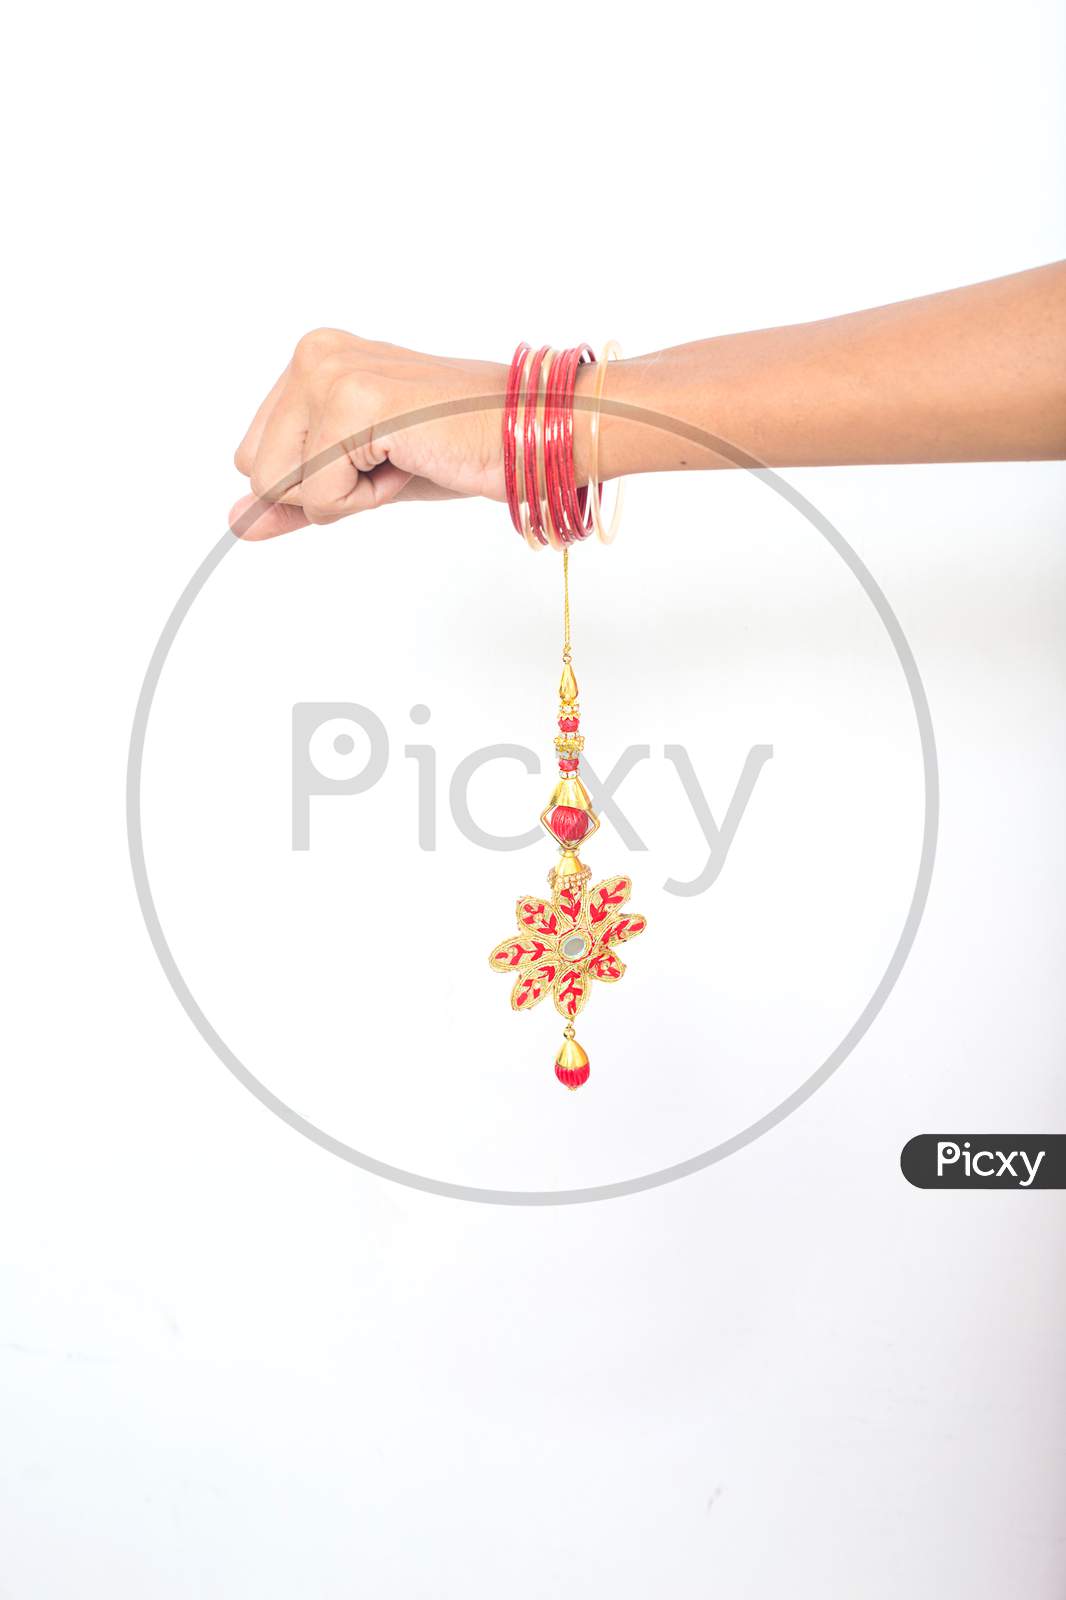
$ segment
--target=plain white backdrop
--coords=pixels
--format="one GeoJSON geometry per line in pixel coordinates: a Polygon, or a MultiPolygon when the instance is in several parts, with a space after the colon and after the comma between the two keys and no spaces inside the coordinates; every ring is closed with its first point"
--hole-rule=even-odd
{"type": "MultiPolygon", "coordinates": [[[[382,1182],[301,1139],[228,1075],[182,1013],[152,953],[134,897],[124,834],[125,753],[139,685],[160,628],[240,491],[232,449],[301,332],[325,323],[435,351],[506,359],[516,340],[620,339],[631,354],[714,333],[809,319],[1015,271],[1065,254],[1061,18],[1051,4],[687,8],[287,8],[222,4],[166,15],[124,5],[21,15],[11,27],[4,114],[11,172],[5,313],[7,837],[0,1266],[0,1595],[5,1600],[229,1596],[675,1596],[1059,1600],[1066,1576],[1061,1196],[920,1194],[899,1175],[901,1145],[922,1130],[1060,1131],[1063,1124],[1064,480],[1058,464],[786,473],[844,534],[884,589],[914,649],[932,707],[944,783],[940,852],[926,919],[896,992],[851,1059],[803,1109],[752,1147],[682,1184],[610,1203],[538,1210],[460,1204],[382,1182]],[[519,186],[542,198],[540,231],[523,223],[519,186]]],[[[515,1018],[485,959],[551,855],[477,850],[451,823],[446,786],[465,754],[500,740],[538,753],[541,777],[498,763],[470,786],[474,814],[501,834],[526,829],[546,799],[558,648],[559,570],[525,552],[498,506],[405,507],[229,554],[191,612],[164,673],[146,747],[144,811],[148,868],[173,950],[210,1018],[268,1088],[340,1139],[399,1166],[460,1183],[538,1189],[609,1182],[692,1156],[759,1117],[816,1068],[862,1007],[898,937],[918,861],[922,796],[917,735],[901,674],[871,606],[816,532],[759,482],[726,474],[634,481],[619,544],[574,559],[575,648],[592,763],[605,772],[629,743],[651,748],[619,795],[648,850],[631,854],[606,826],[587,851],[594,868],[631,871],[649,925],[618,991],[596,993],[580,1025],[594,1077],[577,1097],[554,1084],[555,1015],[515,1018]],[[291,705],[356,700],[384,720],[391,759],[368,795],[312,801],[310,851],[290,850],[291,705]],[[685,745],[719,822],[752,745],[773,744],[720,879],[693,899],[663,886],[698,873],[706,852],[663,745],[685,745]],[[438,751],[437,850],[417,848],[413,742],[438,751]]]]}

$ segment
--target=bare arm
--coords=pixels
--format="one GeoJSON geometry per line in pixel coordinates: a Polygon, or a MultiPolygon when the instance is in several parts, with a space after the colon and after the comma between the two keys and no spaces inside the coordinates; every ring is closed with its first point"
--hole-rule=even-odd
{"type": "MultiPolygon", "coordinates": [[[[600,477],[758,463],[777,466],[1055,459],[1066,456],[1066,262],[972,286],[809,324],[719,337],[607,365],[599,461],[600,477]]],[[[310,523],[326,523],[397,500],[480,494],[503,499],[500,414],[507,364],[435,357],[328,329],[306,336],[254,418],[235,456],[252,489],[230,513],[234,528],[249,538],[266,538],[310,523]],[[432,420],[398,423],[427,407],[434,410],[432,420]]],[[[580,475],[588,473],[589,408],[596,371],[585,367],[579,380],[575,413],[575,464],[580,475]]]]}
{"type": "MultiPolygon", "coordinates": [[[[722,438],[770,466],[1048,459],[1066,455],[1066,262],[980,284],[822,321],[706,340],[609,366],[603,393],[610,399],[664,413],[722,438]]],[[[608,416],[603,425],[603,463],[609,475],[731,464],[655,428],[608,416]]]]}

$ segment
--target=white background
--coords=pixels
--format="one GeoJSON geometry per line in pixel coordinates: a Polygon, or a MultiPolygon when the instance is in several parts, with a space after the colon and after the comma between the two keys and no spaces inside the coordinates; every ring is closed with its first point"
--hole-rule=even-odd
{"type": "MultiPolygon", "coordinates": [[[[150,948],[132,890],[123,826],[124,761],[135,699],[157,633],[240,489],[232,448],[300,333],[325,323],[431,350],[506,359],[516,339],[620,338],[631,353],[715,333],[818,317],[1014,271],[1064,254],[1060,25],[1050,4],[858,8],[819,3],[695,14],[683,7],[404,10],[95,7],[17,21],[5,93],[16,227],[5,306],[7,863],[0,1283],[0,1597],[191,1596],[778,1596],[1062,1596],[1062,1197],[918,1193],[898,1173],[899,1149],[918,1131],[1063,1128],[1063,469],[1051,464],[790,473],[843,532],[884,588],[915,650],[932,706],[944,778],[941,846],[929,909],[903,978],[871,1032],[828,1086],[772,1135],[694,1179],[612,1203],[540,1210],[460,1204],[382,1182],[330,1156],[271,1115],[226,1072],[181,1013],[150,948]],[[540,232],[515,204],[525,174],[540,232]],[[569,254],[543,248],[563,218],[569,254]]],[[[904,683],[871,607],[816,533],[759,483],[723,475],[633,482],[620,543],[575,559],[575,640],[591,759],[605,771],[628,742],[653,750],[621,795],[649,850],[631,856],[607,827],[587,852],[596,869],[631,871],[649,926],[617,991],[596,993],[578,1031],[594,1060],[589,1087],[565,1097],[551,1074],[558,1018],[514,1018],[484,959],[551,856],[478,851],[454,830],[442,792],[462,755],[498,740],[551,755],[559,571],[524,552],[498,506],[404,507],[229,555],[192,612],[164,675],[145,757],[145,828],[150,872],[169,937],[201,1004],[266,1085],[339,1138],[397,1164],[460,1183],[539,1188],[606,1182],[686,1158],[757,1118],[813,1070],[860,1010],[898,936],[918,861],[922,774],[904,683]],[[290,705],[308,699],[363,701],[387,724],[391,763],[369,796],[313,802],[311,851],[289,850],[290,705]],[[704,858],[663,743],[686,744],[719,822],[751,745],[774,744],[718,884],[693,900],[663,890],[704,858]],[[438,850],[418,851],[409,743],[434,742],[439,762],[438,850]],[[412,950],[411,918],[428,914],[441,935],[412,950]]],[[[544,803],[547,781],[498,765],[470,790],[484,825],[521,832],[544,803]]]]}

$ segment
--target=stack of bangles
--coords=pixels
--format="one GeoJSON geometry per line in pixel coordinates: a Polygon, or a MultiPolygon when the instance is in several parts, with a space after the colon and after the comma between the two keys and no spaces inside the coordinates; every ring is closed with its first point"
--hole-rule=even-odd
{"type": "Polygon", "coordinates": [[[578,367],[596,361],[587,343],[558,353],[545,345],[534,352],[528,344],[519,343],[509,369],[503,416],[503,456],[507,502],[514,527],[534,550],[547,546],[560,551],[596,532],[601,542],[610,543],[617,530],[622,498],[620,481],[610,522],[604,522],[598,473],[600,408],[607,362],[621,356],[617,343],[607,343],[596,372],[589,427],[589,485],[577,488],[574,464],[574,397],[578,367]]]}

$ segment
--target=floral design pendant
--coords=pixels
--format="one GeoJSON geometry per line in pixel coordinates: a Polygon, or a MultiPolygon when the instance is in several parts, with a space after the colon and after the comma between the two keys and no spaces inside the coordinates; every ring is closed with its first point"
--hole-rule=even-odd
{"type": "Polygon", "coordinates": [[[626,876],[609,877],[590,887],[591,871],[580,859],[579,847],[600,825],[578,771],[584,740],[579,730],[578,688],[568,655],[564,655],[556,749],[559,760],[559,780],[540,820],[560,849],[560,859],[548,874],[550,897],[526,896],[517,901],[517,932],[496,946],[488,959],[493,970],[514,976],[510,1002],[514,1011],[532,1011],[550,991],[556,1009],[566,1022],[563,1042],[555,1062],[556,1077],[571,1091],[586,1083],[590,1072],[588,1056],[575,1037],[574,1020],[587,1003],[594,983],[618,983],[626,969],[617,948],[645,930],[646,918],[627,910],[632,881],[626,876]]]}

